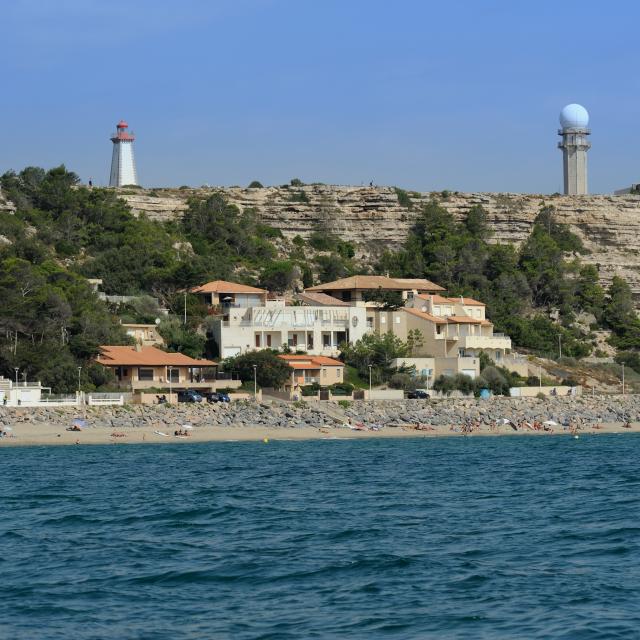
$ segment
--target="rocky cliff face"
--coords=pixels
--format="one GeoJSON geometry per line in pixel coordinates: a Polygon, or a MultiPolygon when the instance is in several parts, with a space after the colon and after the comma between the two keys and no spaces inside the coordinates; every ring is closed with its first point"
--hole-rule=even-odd
{"type": "MultiPolygon", "coordinates": [[[[409,193],[413,208],[400,205],[395,189],[387,187],[362,187],[309,185],[302,187],[275,187],[252,189],[234,187],[219,189],[241,209],[254,208],[265,223],[280,229],[286,237],[306,236],[319,227],[330,228],[343,239],[355,242],[363,255],[376,255],[386,248],[397,248],[402,244],[422,202],[434,197],[457,218],[461,218],[472,205],[480,204],[485,208],[494,231],[494,241],[519,244],[528,236],[535,217],[543,203],[556,207],[558,221],[566,223],[580,236],[590,253],[583,260],[598,265],[603,283],[607,284],[616,273],[630,281],[636,295],[640,295],[640,196],[624,195],[564,196],[476,193],[409,193]]],[[[124,189],[121,194],[138,214],[143,212],[151,218],[165,220],[183,215],[189,197],[205,197],[215,189],[132,191],[124,189]]]]}
{"type": "Polygon", "coordinates": [[[0,188],[0,213],[6,213],[13,214],[15,211],[15,207],[12,202],[8,201],[0,188]]]}

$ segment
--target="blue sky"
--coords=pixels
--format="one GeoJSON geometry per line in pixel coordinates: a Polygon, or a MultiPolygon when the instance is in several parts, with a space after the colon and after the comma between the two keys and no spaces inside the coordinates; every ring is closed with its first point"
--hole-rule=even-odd
{"type": "Polygon", "coordinates": [[[424,0],[180,0],[4,0],[0,5],[0,114],[0,171],[32,165],[50,167],[61,163],[99,184],[107,183],[111,151],[109,137],[119,119],[125,118],[135,132],[138,173],[144,186],[248,184],[254,178],[266,184],[281,184],[292,178],[340,184],[378,183],[420,190],[501,191],[548,193],[562,190],[561,156],[556,147],[559,110],[568,102],[580,102],[590,111],[593,147],[589,153],[590,192],[605,193],[640,180],[640,130],[634,125],[640,106],[638,26],[640,22],[640,3],[588,1],[451,0],[447,2],[424,0]]]}

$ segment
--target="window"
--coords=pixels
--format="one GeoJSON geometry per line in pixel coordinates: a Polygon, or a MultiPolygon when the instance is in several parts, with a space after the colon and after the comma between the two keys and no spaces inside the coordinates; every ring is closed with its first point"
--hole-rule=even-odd
{"type": "Polygon", "coordinates": [[[322,337],[323,343],[323,347],[328,349],[331,345],[331,338],[330,334],[329,334],[324,333],[322,337]]]}
{"type": "Polygon", "coordinates": [[[138,367],[138,381],[154,381],[154,370],[151,368],[144,368],[138,367]]]}
{"type": "Polygon", "coordinates": [[[255,333],[255,344],[256,348],[260,348],[261,344],[261,338],[260,334],[255,333]]]}
{"type": "Polygon", "coordinates": [[[266,343],[267,347],[271,347],[272,345],[272,338],[271,334],[267,334],[266,337],[266,343]]]}
{"type": "Polygon", "coordinates": [[[307,337],[307,348],[308,350],[312,350],[314,347],[314,338],[313,334],[309,334],[307,337]]]}
{"type": "Polygon", "coordinates": [[[401,320],[399,316],[396,316],[394,319],[396,324],[400,324],[401,320]]]}
{"type": "Polygon", "coordinates": [[[175,368],[170,368],[169,371],[169,380],[172,382],[179,382],[179,369],[175,368]]]}
{"type": "Polygon", "coordinates": [[[380,319],[380,323],[382,324],[386,324],[386,317],[382,315],[381,315],[380,319]]]}

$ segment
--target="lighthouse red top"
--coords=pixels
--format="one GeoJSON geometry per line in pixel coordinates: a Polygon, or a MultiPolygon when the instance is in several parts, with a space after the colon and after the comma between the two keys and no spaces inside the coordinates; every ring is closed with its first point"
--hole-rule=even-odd
{"type": "Polygon", "coordinates": [[[111,138],[112,142],[132,141],[136,138],[133,133],[127,131],[128,124],[125,120],[121,120],[117,125],[117,132],[113,134],[111,138]]]}

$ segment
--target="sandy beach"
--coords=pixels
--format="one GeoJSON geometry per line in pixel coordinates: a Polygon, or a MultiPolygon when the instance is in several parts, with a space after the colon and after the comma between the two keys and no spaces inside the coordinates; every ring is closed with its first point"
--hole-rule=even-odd
{"type": "MultiPolygon", "coordinates": [[[[17,424],[8,431],[8,436],[0,438],[0,447],[15,446],[80,445],[115,444],[175,444],[199,442],[260,441],[275,441],[321,439],[465,437],[494,436],[534,436],[538,437],[571,436],[569,430],[559,426],[551,427],[551,431],[535,431],[520,428],[516,431],[508,425],[490,427],[483,425],[470,433],[463,433],[458,426],[433,426],[422,425],[418,428],[412,425],[384,427],[378,430],[364,429],[353,429],[346,426],[300,427],[296,428],[242,425],[234,426],[200,426],[185,430],[189,436],[175,436],[173,432],[157,430],[146,426],[118,429],[88,426],[81,431],[68,431],[62,426],[46,424],[17,424]]],[[[640,433],[640,422],[625,428],[622,423],[606,423],[597,428],[589,425],[578,430],[578,435],[612,433],[640,433]]]]}

